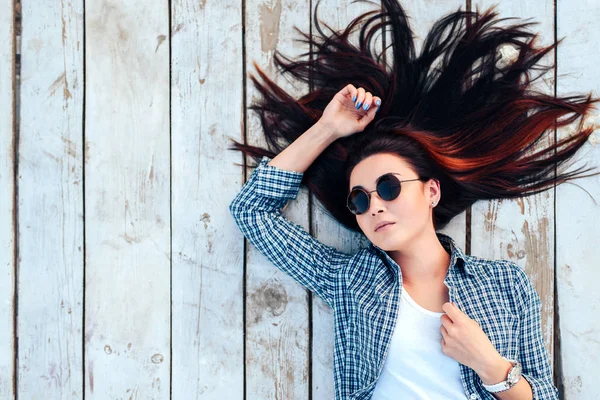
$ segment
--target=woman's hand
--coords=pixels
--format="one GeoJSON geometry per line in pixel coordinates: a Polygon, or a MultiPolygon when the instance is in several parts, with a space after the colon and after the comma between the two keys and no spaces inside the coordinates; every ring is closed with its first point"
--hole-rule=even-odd
{"type": "Polygon", "coordinates": [[[441,308],[446,312],[441,317],[442,349],[443,353],[458,361],[458,362],[471,368],[481,377],[487,375],[490,369],[504,362],[501,356],[477,322],[469,317],[453,303],[447,302],[441,308]]]}
{"type": "Polygon", "coordinates": [[[326,107],[321,117],[318,122],[336,138],[345,137],[364,130],[367,125],[372,121],[381,104],[381,99],[364,90],[362,87],[356,88],[350,83],[336,94],[326,107]]]}

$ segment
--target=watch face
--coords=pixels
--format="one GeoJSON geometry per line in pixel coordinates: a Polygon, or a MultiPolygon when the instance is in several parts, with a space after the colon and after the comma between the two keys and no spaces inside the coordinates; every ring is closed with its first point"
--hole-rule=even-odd
{"type": "Polygon", "coordinates": [[[512,386],[516,384],[521,376],[521,364],[517,363],[511,370],[507,378],[507,380],[511,385],[512,386]]]}

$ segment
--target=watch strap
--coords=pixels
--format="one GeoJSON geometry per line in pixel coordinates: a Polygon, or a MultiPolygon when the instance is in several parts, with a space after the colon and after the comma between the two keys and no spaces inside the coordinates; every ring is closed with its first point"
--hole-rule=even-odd
{"type": "Polygon", "coordinates": [[[505,357],[501,357],[504,359],[512,363],[513,365],[509,371],[505,380],[501,382],[491,385],[482,384],[483,386],[488,392],[495,393],[507,390],[514,386],[521,376],[521,367],[520,363],[516,360],[509,359],[505,357]],[[518,378],[513,382],[508,380],[508,378],[514,370],[518,370],[518,378]]]}

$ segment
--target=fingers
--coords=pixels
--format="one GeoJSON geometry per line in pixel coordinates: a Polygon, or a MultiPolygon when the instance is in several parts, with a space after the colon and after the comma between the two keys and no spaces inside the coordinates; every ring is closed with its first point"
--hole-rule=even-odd
{"type": "Polygon", "coordinates": [[[354,85],[350,84],[346,85],[340,92],[343,96],[349,97],[353,99],[353,103],[356,99],[357,95],[357,89],[354,85]]]}
{"type": "Polygon", "coordinates": [[[377,107],[373,106],[371,106],[366,112],[362,118],[360,118],[358,122],[361,128],[362,129],[367,128],[366,127],[374,118],[377,111],[377,107]]]}
{"type": "Polygon", "coordinates": [[[381,97],[375,96],[370,92],[365,91],[365,89],[360,86],[357,90],[357,98],[355,102],[355,107],[358,111],[362,106],[362,111],[367,111],[373,108],[376,108],[375,111],[379,110],[381,103],[381,97]]]}
{"type": "Polygon", "coordinates": [[[370,92],[366,92],[365,97],[364,103],[362,107],[364,111],[367,111],[371,106],[373,98],[372,94],[370,92]]]}
{"type": "Polygon", "coordinates": [[[360,108],[364,102],[365,98],[365,92],[364,88],[360,87],[359,87],[357,91],[358,91],[357,96],[357,100],[356,98],[355,105],[356,109],[360,109],[360,108]]]}
{"type": "MultiPolygon", "coordinates": [[[[376,107],[376,111],[379,111],[379,109],[381,105],[381,98],[377,96],[373,96],[373,103],[376,107]]],[[[374,108],[375,108],[375,107],[371,106],[374,108]]]]}
{"type": "Polygon", "coordinates": [[[367,92],[362,86],[357,88],[351,84],[347,84],[339,93],[345,97],[351,98],[357,110],[362,107],[363,111],[368,111],[374,109],[376,113],[381,105],[381,98],[377,96],[374,96],[371,92],[367,92]]]}

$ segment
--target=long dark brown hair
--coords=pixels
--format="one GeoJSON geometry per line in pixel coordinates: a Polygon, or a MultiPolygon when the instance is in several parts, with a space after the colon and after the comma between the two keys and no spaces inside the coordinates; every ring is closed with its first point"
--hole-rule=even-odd
{"type": "Polygon", "coordinates": [[[350,83],[382,98],[381,109],[364,131],[336,140],[321,154],[305,172],[302,181],[332,216],[349,229],[360,232],[355,216],[346,208],[350,174],[355,165],[368,156],[379,153],[392,153],[403,157],[421,177],[433,177],[440,181],[442,196],[434,211],[434,228],[441,229],[455,216],[480,199],[514,198],[536,194],[568,180],[599,174],[582,175],[592,169],[561,170],[593,132],[593,127],[584,127],[582,121],[598,99],[581,95],[557,97],[533,90],[531,84],[554,67],[539,65],[540,60],[563,40],[546,47],[535,47],[537,35],[525,29],[537,22],[524,22],[503,27],[497,26],[498,22],[516,18],[498,18],[494,6],[483,12],[458,10],[439,19],[426,36],[420,55],[415,54],[413,35],[402,7],[396,0],[382,0],[383,8],[368,12],[356,18],[342,31],[324,32],[317,17],[318,4],[313,17],[318,36],[313,37],[298,30],[311,50],[295,61],[275,52],[274,62],[280,71],[313,86],[309,93],[296,99],[270,80],[258,65],[254,64],[263,83],[251,75],[252,82],[263,98],[249,107],[259,115],[268,148],[252,146],[234,141],[229,149],[241,151],[258,163],[263,156],[273,157],[295,140],[321,117],[323,110],[337,92],[350,83]],[[499,66],[499,48],[508,43],[519,51],[514,62],[499,66]],[[391,44],[379,54],[373,53],[373,41],[378,31],[391,33],[391,44]],[[571,135],[555,142],[552,128],[569,125],[581,118],[579,126],[571,135]],[[349,36],[361,23],[358,48],[349,42],[349,36]],[[534,70],[541,71],[537,76],[530,76],[534,70]]]}

